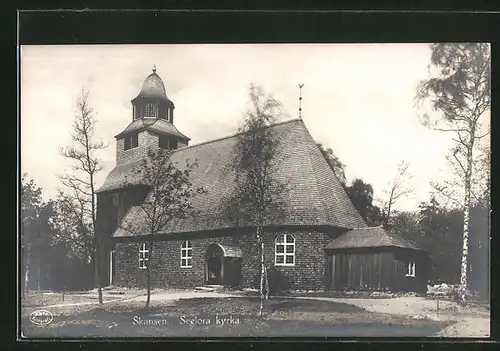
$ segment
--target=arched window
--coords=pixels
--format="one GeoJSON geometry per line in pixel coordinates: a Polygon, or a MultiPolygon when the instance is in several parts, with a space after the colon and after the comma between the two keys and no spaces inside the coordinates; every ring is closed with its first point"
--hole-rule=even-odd
{"type": "Polygon", "coordinates": [[[275,266],[295,266],[295,241],[294,237],[290,234],[281,234],[276,237],[275,246],[275,266]]]}
{"type": "Polygon", "coordinates": [[[181,268],[191,268],[192,266],[192,245],[190,241],[183,241],[181,245],[181,268]]]}

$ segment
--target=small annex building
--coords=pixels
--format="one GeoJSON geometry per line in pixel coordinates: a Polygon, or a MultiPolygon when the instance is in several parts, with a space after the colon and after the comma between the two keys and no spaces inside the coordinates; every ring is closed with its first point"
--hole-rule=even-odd
{"type": "MultiPolygon", "coordinates": [[[[99,273],[101,281],[117,286],[146,287],[146,265],[151,265],[152,288],[187,287],[213,284],[257,289],[259,281],[258,249],[252,228],[224,217],[223,201],[235,187],[235,176],[229,166],[237,139],[235,135],[189,146],[190,139],[174,127],[174,104],[167,96],[163,81],[155,70],[145,80],[138,96],[132,100],[132,119],[128,126],[116,136],[116,164],[97,193],[97,233],[101,244],[99,273]],[[154,254],[149,258],[147,230],[144,226],[144,214],[139,206],[148,194],[148,189],[142,182],[136,171],[150,148],[172,149],[170,160],[180,166],[188,160],[199,163],[191,175],[192,186],[205,188],[206,192],[191,199],[196,215],[190,218],[173,220],[154,238],[154,254]],[[133,225],[134,231],[121,229],[133,225]]],[[[424,251],[400,238],[391,235],[379,227],[369,228],[356,210],[301,119],[296,119],[269,126],[281,139],[280,177],[291,185],[287,196],[287,215],[266,224],[264,238],[271,285],[279,284],[281,289],[305,290],[346,289],[406,291],[424,291],[427,283],[427,256],[424,251]]]]}

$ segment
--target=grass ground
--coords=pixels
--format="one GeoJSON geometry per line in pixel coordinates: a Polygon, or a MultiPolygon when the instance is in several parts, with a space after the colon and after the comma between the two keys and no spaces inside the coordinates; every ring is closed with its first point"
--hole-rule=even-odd
{"type": "Polygon", "coordinates": [[[52,322],[43,328],[30,323],[29,315],[31,308],[26,308],[23,314],[22,327],[25,336],[30,337],[175,337],[193,336],[197,337],[256,336],[310,336],[355,337],[372,336],[385,337],[412,336],[416,337],[434,335],[447,326],[449,322],[439,322],[427,320],[416,320],[406,316],[371,312],[362,308],[343,303],[308,299],[270,298],[264,317],[257,317],[260,301],[258,297],[233,297],[194,298],[165,301],[155,301],[149,309],[144,309],[144,301],[130,301],[126,303],[113,301],[100,305],[82,305],[69,308],[55,307],[50,309],[54,317],[52,322]]]}

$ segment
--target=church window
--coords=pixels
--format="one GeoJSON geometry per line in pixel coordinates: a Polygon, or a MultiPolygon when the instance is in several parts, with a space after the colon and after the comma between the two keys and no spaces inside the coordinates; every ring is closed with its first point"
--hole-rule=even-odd
{"type": "Polygon", "coordinates": [[[170,147],[169,138],[165,136],[160,135],[159,138],[159,147],[163,149],[169,149],[170,147]]]}
{"type": "Polygon", "coordinates": [[[290,234],[281,234],[276,237],[275,246],[275,266],[295,266],[295,241],[294,237],[290,234]]]}
{"type": "Polygon", "coordinates": [[[183,241],[181,247],[181,268],[192,268],[192,246],[191,241],[183,241]]]}
{"type": "Polygon", "coordinates": [[[139,268],[142,269],[146,269],[149,258],[149,251],[146,245],[146,243],[141,243],[139,249],[139,268]]]}
{"type": "Polygon", "coordinates": [[[129,135],[124,138],[124,150],[126,150],[137,147],[138,145],[138,134],[136,133],[132,133],[134,134],[129,135]]]}
{"type": "Polygon", "coordinates": [[[415,258],[413,254],[410,254],[410,256],[408,258],[406,266],[406,276],[409,277],[415,277],[415,258]]]}
{"type": "Polygon", "coordinates": [[[156,117],[156,105],[154,104],[146,104],[145,109],[145,117],[156,117]]]}

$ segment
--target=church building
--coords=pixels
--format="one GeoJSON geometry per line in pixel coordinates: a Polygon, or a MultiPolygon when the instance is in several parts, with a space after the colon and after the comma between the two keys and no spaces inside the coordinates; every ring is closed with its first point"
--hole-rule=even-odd
{"type": "MultiPolygon", "coordinates": [[[[132,100],[131,120],[128,126],[116,135],[116,164],[97,193],[97,232],[100,242],[100,280],[108,285],[145,288],[147,279],[146,268],[150,264],[152,288],[192,288],[205,285],[223,285],[238,288],[259,288],[259,257],[254,228],[238,225],[224,216],[223,200],[235,188],[235,176],[229,166],[237,139],[237,134],[207,142],[190,144],[191,139],[176,128],[175,121],[183,115],[175,113],[175,105],[167,95],[163,81],[155,70],[146,78],[138,95],[132,100]],[[194,187],[203,187],[205,192],[190,199],[196,214],[188,218],[174,220],[154,236],[154,253],[149,257],[148,230],[133,232],[122,229],[129,223],[141,223],[142,212],[139,206],[150,191],[136,171],[150,148],[172,149],[170,160],[178,165],[185,165],[185,160],[196,161],[198,165],[191,174],[191,181],[194,187]]],[[[325,159],[302,119],[294,119],[269,126],[280,137],[282,158],[279,176],[290,184],[286,215],[267,224],[264,235],[266,260],[271,284],[279,284],[281,289],[300,290],[366,290],[423,291],[427,287],[428,257],[426,252],[379,227],[367,227],[325,159]]]]}

